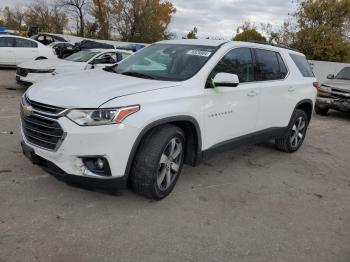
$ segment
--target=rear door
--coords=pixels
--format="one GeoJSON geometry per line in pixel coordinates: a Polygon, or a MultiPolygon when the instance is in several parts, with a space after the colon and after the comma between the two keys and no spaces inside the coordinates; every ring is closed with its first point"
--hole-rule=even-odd
{"type": "Polygon", "coordinates": [[[253,49],[255,58],[255,78],[260,87],[260,103],[261,103],[258,114],[257,129],[262,130],[277,127],[283,127],[287,125],[290,119],[291,107],[295,107],[295,101],[293,98],[294,87],[287,78],[288,76],[288,69],[280,53],[275,51],[262,49],[253,49]]]}
{"type": "Polygon", "coordinates": [[[14,45],[15,45],[14,38],[12,37],[0,37],[0,65],[12,66],[16,64],[15,60],[14,45]]]}
{"type": "Polygon", "coordinates": [[[32,41],[32,40],[20,38],[15,38],[15,46],[14,51],[15,49],[15,55],[16,63],[17,65],[24,62],[31,61],[35,60],[39,55],[38,45],[37,42],[32,41]]]}

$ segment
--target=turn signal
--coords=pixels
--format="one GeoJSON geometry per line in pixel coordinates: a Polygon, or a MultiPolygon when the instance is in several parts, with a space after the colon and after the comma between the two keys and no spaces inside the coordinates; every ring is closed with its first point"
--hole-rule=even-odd
{"type": "Polygon", "coordinates": [[[139,105],[135,105],[135,106],[126,107],[122,108],[120,108],[117,115],[114,120],[114,122],[119,123],[121,123],[124,119],[133,114],[139,111],[140,110],[140,106],[139,105]]]}

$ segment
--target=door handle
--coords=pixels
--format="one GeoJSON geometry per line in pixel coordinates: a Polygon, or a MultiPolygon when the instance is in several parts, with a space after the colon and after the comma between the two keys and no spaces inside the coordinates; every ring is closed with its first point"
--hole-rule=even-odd
{"type": "Polygon", "coordinates": [[[253,97],[258,95],[258,94],[255,90],[251,90],[248,94],[247,92],[247,96],[253,97]]]}
{"type": "Polygon", "coordinates": [[[289,92],[294,92],[295,91],[295,87],[294,86],[290,86],[288,89],[289,92]]]}

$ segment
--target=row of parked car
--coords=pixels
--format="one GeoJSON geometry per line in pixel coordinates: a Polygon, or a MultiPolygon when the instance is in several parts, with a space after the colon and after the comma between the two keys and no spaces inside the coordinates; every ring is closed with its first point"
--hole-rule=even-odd
{"type": "Polygon", "coordinates": [[[16,81],[21,84],[30,85],[54,75],[65,73],[73,73],[77,71],[106,67],[117,63],[134,53],[128,45],[122,49],[116,49],[111,45],[88,40],[85,40],[74,45],[67,42],[53,42],[45,46],[36,40],[17,36],[8,35],[0,37],[0,65],[5,66],[17,66],[16,81]]]}

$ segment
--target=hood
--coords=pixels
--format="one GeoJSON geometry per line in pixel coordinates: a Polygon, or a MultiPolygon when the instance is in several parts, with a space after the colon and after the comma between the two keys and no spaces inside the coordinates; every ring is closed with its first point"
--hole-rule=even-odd
{"type": "Polygon", "coordinates": [[[347,80],[333,79],[334,80],[330,80],[323,83],[323,85],[325,85],[329,87],[343,90],[349,92],[350,90],[350,80],[347,80]]]}
{"type": "Polygon", "coordinates": [[[96,70],[92,71],[88,70],[72,74],[57,75],[33,85],[27,90],[26,94],[29,99],[38,102],[50,105],[67,108],[97,108],[107,101],[118,97],[123,96],[160,89],[181,85],[177,82],[161,81],[145,79],[122,75],[110,72],[106,72],[102,70],[96,70]]]}
{"type": "Polygon", "coordinates": [[[45,59],[43,60],[39,60],[28,62],[23,63],[18,66],[19,67],[29,69],[37,69],[41,70],[48,69],[58,69],[65,68],[80,67],[84,68],[86,64],[87,63],[74,62],[65,60],[57,59],[45,59]]]}

